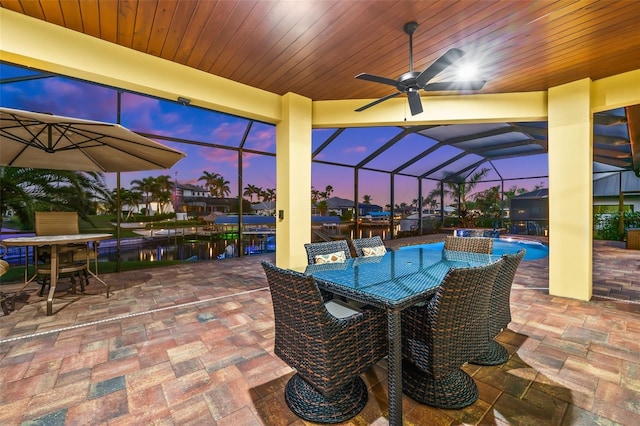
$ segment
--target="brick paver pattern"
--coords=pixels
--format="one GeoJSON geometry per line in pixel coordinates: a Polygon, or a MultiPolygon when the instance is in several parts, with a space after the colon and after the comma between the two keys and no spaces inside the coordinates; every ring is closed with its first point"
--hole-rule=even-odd
{"type": "MultiPolygon", "coordinates": [[[[46,303],[35,284],[18,297],[16,310],[0,321],[0,425],[127,425],[138,424],[181,425],[308,425],[292,413],[285,404],[283,388],[293,371],[273,354],[274,328],[270,296],[260,262],[266,258],[273,261],[273,255],[256,255],[242,258],[193,263],[103,276],[114,292],[108,300],[97,284],[88,286],[85,294],[59,294],[51,317],[45,315],[46,303]]],[[[494,367],[464,366],[479,386],[480,399],[463,410],[439,410],[403,397],[404,423],[410,425],[494,424],[535,425],[638,424],[640,408],[640,251],[625,249],[623,243],[595,242],[593,259],[593,299],[587,302],[548,295],[548,259],[523,262],[517,273],[511,298],[513,322],[497,338],[512,354],[506,365],[494,367]]],[[[386,365],[383,360],[363,375],[369,389],[369,400],[364,410],[347,424],[387,424],[386,365]]],[[[387,245],[407,244],[407,240],[394,240],[387,245]]],[[[10,292],[11,285],[2,285],[3,292],[10,292]]]]}

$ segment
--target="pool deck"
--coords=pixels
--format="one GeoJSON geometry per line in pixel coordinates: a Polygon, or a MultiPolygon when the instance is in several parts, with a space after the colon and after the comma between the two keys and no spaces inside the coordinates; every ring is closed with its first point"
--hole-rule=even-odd
{"type": "MultiPolygon", "coordinates": [[[[593,240],[593,296],[614,300],[624,300],[633,303],[640,304],[640,277],[636,274],[640,269],[640,250],[630,250],[625,248],[625,243],[618,241],[609,241],[593,240]]],[[[539,283],[534,285],[548,290],[548,258],[532,261],[527,261],[520,266],[519,274],[525,269],[533,268],[536,272],[532,272],[528,279],[539,283]],[[542,281],[533,277],[537,275],[541,277],[542,281]]],[[[444,241],[445,234],[428,235],[391,240],[386,240],[385,245],[393,250],[403,246],[414,245],[444,241]]],[[[541,236],[530,236],[505,234],[500,237],[538,241],[546,245],[549,245],[549,238],[541,236]]],[[[518,278],[514,285],[518,286],[518,278]]],[[[521,285],[527,285],[523,281],[521,285]]]]}
{"type": "MultiPolygon", "coordinates": [[[[438,242],[444,241],[445,236],[450,234],[433,234],[421,236],[410,237],[392,240],[385,240],[384,242],[387,247],[394,249],[404,246],[438,242]]],[[[548,237],[519,235],[504,234],[499,238],[508,238],[538,241],[548,245],[549,241],[548,237]]]]}
{"type": "MultiPolygon", "coordinates": [[[[293,371],[273,354],[274,327],[270,296],[260,261],[273,259],[273,254],[253,256],[104,275],[114,292],[108,300],[93,282],[85,295],[62,294],[51,317],[44,316],[45,301],[38,297],[36,285],[18,299],[17,311],[3,317],[0,326],[0,424],[5,425],[108,425],[154,424],[159,425],[308,425],[291,413],[284,401],[283,387],[293,371]]],[[[409,425],[456,425],[460,424],[537,425],[637,424],[640,413],[640,320],[640,251],[624,249],[624,244],[598,241],[594,243],[594,297],[589,302],[548,295],[548,260],[524,261],[518,270],[511,297],[513,322],[497,338],[512,354],[504,366],[490,367],[464,366],[479,386],[480,399],[463,410],[441,410],[422,405],[403,396],[404,424],[409,425]]],[[[360,414],[345,425],[387,425],[386,366],[384,359],[363,375],[369,389],[369,402],[360,414]]],[[[411,244],[435,241],[443,236],[411,239],[411,244]]],[[[388,242],[390,247],[408,244],[407,239],[388,242]]],[[[2,285],[3,292],[9,292],[11,286],[2,285]]]]}

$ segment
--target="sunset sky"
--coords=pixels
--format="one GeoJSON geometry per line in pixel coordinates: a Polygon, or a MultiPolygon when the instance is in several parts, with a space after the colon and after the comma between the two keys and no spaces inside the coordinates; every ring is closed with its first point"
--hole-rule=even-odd
{"type": "MultiPolygon", "coordinates": [[[[134,173],[121,173],[121,185],[127,189],[132,179],[164,174],[181,183],[203,184],[197,180],[206,171],[219,174],[229,181],[233,197],[238,186],[238,159],[235,151],[210,146],[237,147],[245,133],[249,120],[242,118],[131,93],[123,93],[121,120],[120,124],[136,132],[149,133],[193,141],[197,144],[158,141],[187,154],[172,169],[134,173]]],[[[52,77],[0,84],[0,105],[4,107],[117,123],[117,93],[114,89],[60,77],[52,77]]],[[[318,160],[353,158],[353,164],[368,155],[400,131],[397,127],[348,129],[318,156],[318,160]]],[[[334,189],[333,195],[353,200],[353,169],[314,163],[312,167],[312,185],[320,191],[330,184],[334,189]]],[[[276,188],[275,156],[245,153],[243,157],[243,188],[250,184],[265,188],[276,188]]],[[[547,176],[547,155],[535,156],[493,161],[504,179],[547,176]]],[[[370,195],[372,203],[384,206],[390,202],[390,179],[387,173],[361,171],[359,175],[359,200],[366,194],[370,195]]],[[[244,149],[275,154],[275,125],[253,122],[244,149]]],[[[400,164],[415,155],[417,143],[423,143],[424,138],[410,136],[393,147],[396,150],[372,162],[371,167],[386,169],[385,165],[395,162],[400,164]]],[[[410,203],[418,197],[417,179],[398,175],[395,180],[395,204],[410,203]]],[[[0,63],[0,74],[3,80],[36,74],[32,71],[0,63]]],[[[530,189],[539,184],[546,186],[547,179],[534,178],[525,180],[514,180],[505,182],[506,189],[514,185],[530,189]]],[[[313,147],[314,151],[335,129],[314,129],[313,134],[313,147]]],[[[106,173],[105,177],[110,188],[116,187],[116,173],[106,173]]],[[[423,180],[423,195],[435,187],[434,181],[423,180]]],[[[492,182],[478,186],[478,191],[500,183],[492,182]]],[[[498,179],[497,173],[491,173],[489,178],[498,179]]]]}

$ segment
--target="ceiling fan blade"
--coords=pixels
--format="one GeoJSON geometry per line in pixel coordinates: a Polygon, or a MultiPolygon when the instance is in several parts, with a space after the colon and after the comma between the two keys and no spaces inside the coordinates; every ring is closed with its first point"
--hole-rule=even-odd
{"type": "Polygon", "coordinates": [[[416,78],[416,83],[418,87],[423,88],[434,77],[456,61],[463,57],[465,53],[461,50],[456,48],[451,48],[435,61],[419,75],[416,78]]]}
{"type": "Polygon", "coordinates": [[[411,114],[413,116],[422,113],[423,109],[420,96],[418,90],[409,90],[407,94],[408,94],[408,98],[411,114]]]}
{"type": "Polygon", "coordinates": [[[391,79],[384,77],[374,75],[365,73],[362,73],[355,76],[356,79],[360,79],[374,82],[384,84],[390,85],[395,87],[398,83],[396,80],[391,79]]]}
{"type": "Polygon", "coordinates": [[[472,90],[480,90],[484,85],[487,82],[483,80],[476,80],[474,81],[460,81],[442,82],[438,82],[427,84],[424,88],[425,91],[449,91],[472,90]]]}
{"type": "Polygon", "coordinates": [[[356,112],[360,112],[380,103],[387,100],[397,96],[401,94],[403,92],[397,92],[392,94],[391,94],[376,100],[355,110],[356,112]]]}

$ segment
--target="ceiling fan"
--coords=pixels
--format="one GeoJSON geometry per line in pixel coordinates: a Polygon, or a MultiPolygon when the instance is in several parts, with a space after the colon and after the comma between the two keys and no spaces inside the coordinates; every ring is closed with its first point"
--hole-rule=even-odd
{"type": "Polygon", "coordinates": [[[485,85],[485,80],[438,82],[429,83],[432,79],[445,69],[464,56],[464,51],[452,47],[422,72],[414,71],[413,62],[413,35],[419,25],[414,21],[404,24],[404,32],[409,35],[409,71],[401,75],[397,80],[365,73],[358,74],[355,78],[393,86],[399,91],[395,93],[385,96],[355,110],[357,113],[403,93],[407,93],[411,115],[415,115],[423,112],[419,90],[432,91],[461,90],[479,90],[485,85]]]}

